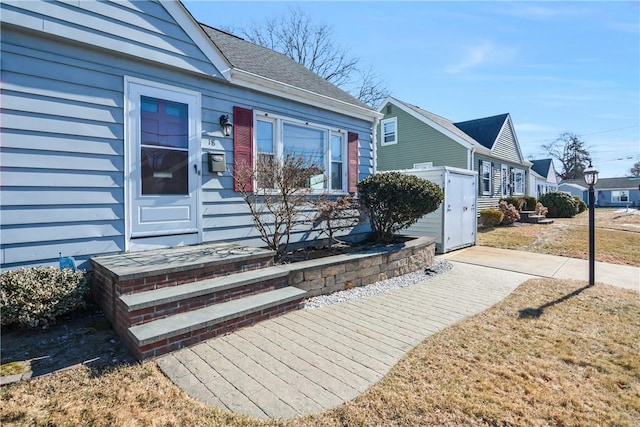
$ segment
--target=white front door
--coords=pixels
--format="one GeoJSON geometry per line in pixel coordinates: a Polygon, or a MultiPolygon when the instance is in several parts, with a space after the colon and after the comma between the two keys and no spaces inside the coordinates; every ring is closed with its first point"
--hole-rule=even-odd
{"type": "Polygon", "coordinates": [[[125,92],[126,130],[125,139],[127,162],[127,175],[128,249],[133,239],[155,238],[154,244],[170,246],[176,242],[199,243],[199,216],[198,209],[201,177],[199,171],[201,104],[200,93],[133,78],[125,78],[125,92]]]}

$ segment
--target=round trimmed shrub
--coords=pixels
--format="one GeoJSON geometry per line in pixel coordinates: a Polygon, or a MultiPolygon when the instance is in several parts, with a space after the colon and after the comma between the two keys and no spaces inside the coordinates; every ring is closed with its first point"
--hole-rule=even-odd
{"type": "Polygon", "coordinates": [[[424,215],[434,211],[439,207],[445,197],[442,190],[437,184],[419,177],[398,172],[385,172],[369,176],[357,184],[360,205],[364,213],[369,217],[374,239],[378,241],[390,241],[395,233],[413,224],[424,215]]]}
{"type": "Polygon", "coordinates": [[[581,213],[587,210],[589,208],[588,207],[581,197],[574,195],[573,197],[577,205],[578,212],[576,213],[581,213]]]}
{"type": "Polygon", "coordinates": [[[498,209],[492,208],[488,208],[480,211],[480,216],[482,227],[491,228],[495,227],[501,223],[504,217],[504,213],[498,209]]]}
{"type": "Polygon", "coordinates": [[[575,216],[578,212],[578,206],[574,198],[569,194],[562,192],[550,192],[540,196],[539,200],[548,210],[547,217],[554,218],[570,218],[575,216]]]}
{"type": "Polygon", "coordinates": [[[86,307],[86,299],[89,295],[90,285],[89,275],[81,271],[75,272],[69,269],[60,270],[54,267],[36,267],[34,268],[23,268],[2,273],[0,277],[0,308],[2,325],[15,325],[25,328],[45,328],[54,323],[58,317],[75,310],[86,307]]]}

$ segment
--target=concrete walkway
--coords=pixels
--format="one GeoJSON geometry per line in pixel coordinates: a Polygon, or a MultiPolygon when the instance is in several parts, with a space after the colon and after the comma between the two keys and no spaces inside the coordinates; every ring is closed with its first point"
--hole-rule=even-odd
{"type": "MultiPolygon", "coordinates": [[[[542,277],[561,279],[571,279],[589,281],[588,261],[579,259],[520,251],[480,246],[474,246],[440,256],[449,260],[527,274],[542,277]]],[[[640,268],[638,267],[600,262],[595,262],[595,282],[607,284],[624,288],[640,291],[640,268]]]]}
{"type": "MultiPolygon", "coordinates": [[[[418,284],[384,294],[310,310],[300,310],[162,357],[156,360],[160,369],[175,383],[193,397],[219,409],[262,418],[291,418],[323,411],[337,406],[356,397],[378,381],[411,349],[431,335],[458,321],[482,311],[503,299],[525,280],[536,277],[588,280],[588,262],[569,258],[476,246],[440,256],[453,262],[453,270],[418,284]]],[[[640,268],[602,263],[596,263],[596,281],[640,291],[640,268]]]]}

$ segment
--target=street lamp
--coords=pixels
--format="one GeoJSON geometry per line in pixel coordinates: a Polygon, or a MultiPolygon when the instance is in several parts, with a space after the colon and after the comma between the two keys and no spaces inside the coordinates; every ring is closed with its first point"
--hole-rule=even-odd
{"type": "Polygon", "coordinates": [[[589,286],[594,286],[595,274],[595,228],[594,199],[595,199],[594,192],[594,186],[598,180],[598,174],[599,172],[590,162],[588,167],[584,171],[584,178],[587,185],[589,185],[589,286]]]}

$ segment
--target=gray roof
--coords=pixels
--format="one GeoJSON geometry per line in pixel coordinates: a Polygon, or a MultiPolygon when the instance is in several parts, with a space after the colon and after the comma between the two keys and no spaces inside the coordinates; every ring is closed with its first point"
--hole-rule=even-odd
{"type": "Polygon", "coordinates": [[[492,149],[493,145],[498,137],[499,133],[508,117],[507,113],[500,115],[454,123],[456,127],[457,127],[480,143],[480,144],[489,149],[492,149]]]}
{"type": "MultiPolygon", "coordinates": [[[[594,188],[599,189],[638,189],[640,185],[640,178],[636,177],[618,177],[614,178],[599,178],[594,188]]],[[[588,188],[584,180],[567,180],[562,182],[562,184],[571,184],[578,185],[583,187],[588,188]]]]}
{"type": "Polygon", "coordinates": [[[247,41],[241,38],[231,34],[200,23],[201,27],[216,46],[234,68],[318,94],[363,108],[371,109],[359,100],[295,61],[283,54],[247,41]]]}

